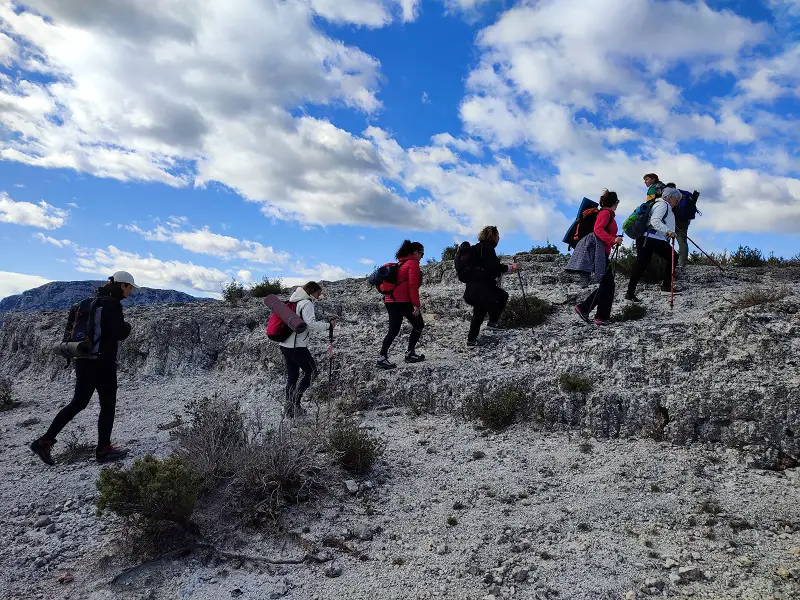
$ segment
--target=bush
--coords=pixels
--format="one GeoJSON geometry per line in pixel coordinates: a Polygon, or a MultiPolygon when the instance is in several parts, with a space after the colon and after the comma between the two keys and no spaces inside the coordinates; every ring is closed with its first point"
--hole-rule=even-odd
{"type": "Polygon", "coordinates": [[[562,390],[567,393],[574,393],[587,394],[592,390],[593,386],[592,382],[587,378],[580,375],[566,372],[559,375],[559,384],[562,390]]]}
{"type": "Polygon", "coordinates": [[[454,261],[455,257],[459,244],[454,244],[453,246],[449,246],[444,248],[441,255],[441,261],[443,262],[450,261],[454,261]]]}
{"type": "Polygon", "coordinates": [[[250,296],[258,298],[262,298],[272,294],[281,294],[283,287],[283,281],[279,278],[271,280],[265,276],[260,282],[253,285],[250,290],[250,296]]]}
{"type": "Polygon", "coordinates": [[[548,239],[545,246],[534,246],[530,251],[530,255],[557,255],[561,253],[556,246],[551,244],[548,239]]]}
{"type": "Polygon", "coordinates": [[[136,459],[130,469],[114,468],[102,469],[97,484],[99,495],[97,501],[97,511],[99,516],[109,510],[129,521],[133,520],[140,526],[152,525],[159,521],[166,521],[183,525],[188,525],[196,504],[197,494],[197,483],[195,475],[180,457],[173,455],[162,461],[149,454],[141,459],[136,459]]]}
{"type": "Polygon", "coordinates": [[[95,449],[94,445],[88,440],[85,426],[78,426],[75,430],[71,430],[65,434],[65,438],[64,451],[59,455],[60,462],[69,464],[84,461],[91,457],[94,453],[95,449]]]}
{"type": "Polygon", "coordinates": [[[640,319],[646,316],[647,310],[645,306],[635,303],[627,303],[622,309],[614,318],[614,321],[621,322],[640,319]]]}
{"type": "Polygon", "coordinates": [[[754,248],[752,249],[748,246],[742,246],[740,245],[736,251],[731,254],[731,261],[734,266],[741,267],[753,267],[762,266],[766,263],[760,249],[754,248]]]}
{"type": "Polygon", "coordinates": [[[222,285],[222,295],[224,300],[232,304],[236,304],[238,300],[243,299],[246,295],[244,285],[232,279],[229,283],[222,285]]]}
{"type": "Polygon", "coordinates": [[[231,503],[237,512],[249,522],[258,523],[265,519],[274,520],[286,504],[308,500],[314,491],[322,485],[319,475],[322,471],[319,457],[320,438],[316,431],[306,431],[279,426],[277,430],[265,434],[262,440],[250,444],[238,454],[237,469],[230,488],[231,503]]]}
{"type": "Polygon", "coordinates": [[[775,289],[765,288],[751,288],[742,292],[732,300],[732,307],[736,309],[743,309],[763,304],[774,302],[787,296],[790,293],[786,287],[773,288],[775,289]]]}
{"type": "Polygon", "coordinates": [[[508,327],[515,328],[520,328],[531,327],[543,323],[547,314],[552,313],[552,306],[545,301],[533,296],[527,296],[527,306],[522,296],[510,296],[503,314],[503,321],[508,327]]]}
{"type": "Polygon", "coordinates": [[[12,394],[12,385],[10,380],[4,377],[0,377],[0,412],[11,410],[21,403],[13,401],[12,394]]]}
{"type": "Polygon", "coordinates": [[[176,452],[198,476],[203,489],[210,489],[221,479],[230,477],[235,473],[238,454],[247,442],[247,433],[245,419],[238,402],[219,398],[216,394],[210,398],[205,397],[200,400],[194,400],[185,405],[189,415],[187,424],[175,430],[172,434],[178,444],[176,452]]]}
{"type": "Polygon", "coordinates": [[[336,451],[338,460],[345,470],[358,475],[363,475],[370,472],[377,458],[383,453],[384,445],[381,441],[359,428],[357,424],[351,421],[336,423],[330,433],[329,440],[332,448],[336,451]]]}
{"type": "MultiPolygon", "coordinates": [[[[626,277],[630,277],[636,262],[636,252],[635,247],[627,247],[621,246],[615,263],[618,271],[626,277]]],[[[664,269],[668,269],[671,267],[659,256],[653,255],[650,262],[641,279],[641,282],[648,283],[660,283],[664,273],[664,269]]]]}
{"type": "Polygon", "coordinates": [[[466,416],[470,418],[478,418],[484,426],[492,429],[499,430],[511,425],[515,420],[518,414],[525,406],[527,397],[522,388],[516,385],[506,385],[490,391],[485,385],[481,384],[476,393],[465,400],[463,408],[466,416]]]}

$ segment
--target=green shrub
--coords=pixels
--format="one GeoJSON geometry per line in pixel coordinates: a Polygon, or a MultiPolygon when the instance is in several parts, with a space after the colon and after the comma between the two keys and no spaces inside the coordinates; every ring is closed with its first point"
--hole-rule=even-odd
{"type": "Polygon", "coordinates": [[[785,286],[776,288],[751,288],[743,291],[736,296],[732,301],[732,307],[738,309],[743,309],[763,304],[774,302],[783,298],[789,294],[789,290],[785,286]]]}
{"type": "Polygon", "coordinates": [[[629,303],[624,305],[621,311],[614,317],[614,321],[621,322],[641,319],[646,316],[647,311],[646,307],[641,304],[635,303],[629,303]]]}
{"type": "Polygon", "coordinates": [[[441,261],[443,262],[450,261],[454,261],[456,253],[459,245],[455,244],[444,248],[441,255],[441,261]]]}
{"type": "Polygon", "coordinates": [[[548,239],[545,246],[534,246],[530,251],[530,255],[557,255],[561,253],[556,246],[551,244],[548,239]]]}
{"type": "Polygon", "coordinates": [[[514,385],[506,385],[491,390],[486,386],[481,384],[475,394],[467,398],[464,402],[463,408],[465,415],[469,418],[478,418],[484,426],[492,429],[499,430],[511,425],[515,420],[519,412],[525,407],[527,398],[526,394],[520,386],[514,385]]]}
{"type": "Polygon", "coordinates": [[[585,377],[574,373],[564,372],[559,377],[559,384],[562,390],[567,393],[574,393],[587,394],[592,390],[593,386],[591,381],[585,377]]]}
{"type": "Polygon", "coordinates": [[[130,469],[114,468],[102,469],[97,484],[99,495],[97,501],[98,516],[109,510],[128,520],[133,520],[142,527],[160,521],[165,521],[187,525],[194,510],[197,497],[197,481],[195,475],[180,457],[173,455],[163,460],[158,460],[150,454],[141,459],[136,459],[130,469]]]}
{"type": "Polygon", "coordinates": [[[222,285],[222,295],[224,300],[232,304],[236,304],[241,299],[245,297],[246,293],[244,285],[232,279],[230,282],[222,285]]]}
{"type": "Polygon", "coordinates": [[[12,385],[10,380],[4,377],[0,377],[0,412],[11,410],[21,403],[13,401],[12,392],[12,385]]]}
{"type": "Polygon", "coordinates": [[[272,294],[281,294],[283,287],[283,281],[279,278],[270,280],[266,275],[261,281],[253,285],[250,290],[250,296],[258,298],[262,298],[272,294]]]}
{"type": "Polygon", "coordinates": [[[527,296],[527,305],[522,296],[510,296],[503,314],[503,321],[506,326],[513,328],[520,328],[531,327],[543,323],[547,315],[551,313],[553,309],[549,303],[534,296],[527,296]]]}
{"type": "Polygon", "coordinates": [[[736,251],[731,254],[731,261],[734,266],[741,267],[751,267],[764,266],[766,262],[760,249],[740,245],[736,251]]]}
{"type": "Polygon", "coordinates": [[[379,440],[360,428],[354,421],[344,421],[334,425],[330,433],[329,440],[332,448],[336,451],[338,461],[346,471],[359,475],[363,475],[370,472],[376,460],[384,452],[384,444],[379,440]]]}

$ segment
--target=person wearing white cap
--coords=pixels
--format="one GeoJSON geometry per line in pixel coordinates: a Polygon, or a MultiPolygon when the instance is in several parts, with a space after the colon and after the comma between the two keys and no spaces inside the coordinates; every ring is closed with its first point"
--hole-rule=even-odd
{"type": "Polygon", "coordinates": [[[127,455],[127,450],[117,448],[111,445],[111,436],[115,415],[117,387],[117,362],[121,341],[129,336],[132,326],[124,320],[121,302],[138,288],[132,275],[125,271],[116,271],[109,279],[108,283],[98,289],[96,297],[89,302],[88,318],[93,321],[91,354],[75,358],[76,382],[72,401],[60,410],[45,434],[31,443],[30,447],[46,464],[54,465],[51,450],[59,433],[76,415],[87,407],[96,389],[99,398],[100,410],[98,421],[98,441],[96,451],[97,462],[102,463],[120,460],[127,455]]]}
{"type": "MultiPolygon", "coordinates": [[[[641,302],[635,294],[637,285],[649,264],[654,253],[666,260],[660,291],[664,294],[671,294],[672,267],[674,251],[669,242],[676,238],[675,225],[675,217],[672,210],[682,198],[682,193],[674,188],[664,188],[660,197],[655,202],[651,210],[650,216],[649,229],[644,235],[636,240],[637,257],[630,278],[625,298],[630,301],[641,302]]],[[[679,293],[679,289],[675,289],[674,294],[679,293]]]]}

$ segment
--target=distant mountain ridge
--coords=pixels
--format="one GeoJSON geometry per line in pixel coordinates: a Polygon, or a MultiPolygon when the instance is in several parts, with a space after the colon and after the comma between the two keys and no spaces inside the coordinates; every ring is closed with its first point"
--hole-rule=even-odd
{"type": "MultiPolygon", "coordinates": [[[[77,302],[81,300],[94,295],[96,291],[104,282],[100,281],[70,281],[68,282],[52,282],[0,300],[0,312],[17,311],[58,310],[67,309],[77,302]]],[[[147,305],[157,303],[181,302],[179,303],[209,301],[209,298],[200,298],[179,291],[148,288],[142,287],[134,292],[131,296],[124,301],[123,306],[147,305]]]]}

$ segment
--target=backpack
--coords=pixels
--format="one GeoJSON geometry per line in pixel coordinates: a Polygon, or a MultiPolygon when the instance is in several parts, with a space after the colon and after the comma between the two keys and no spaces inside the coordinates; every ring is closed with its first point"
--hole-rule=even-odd
{"type": "Polygon", "coordinates": [[[600,209],[597,207],[592,207],[582,212],[575,221],[573,228],[573,234],[568,246],[572,248],[576,247],[578,242],[587,235],[593,232],[597,217],[599,214],[600,209]]]}
{"type": "Polygon", "coordinates": [[[623,230],[625,234],[634,239],[640,238],[648,231],[651,212],[656,201],[649,201],[642,204],[638,207],[627,217],[623,223],[623,230]]]}
{"type": "MultiPolygon", "coordinates": [[[[272,341],[279,342],[284,342],[290,337],[293,331],[280,317],[277,310],[273,310],[268,320],[266,330],[267,337],[272,341]]],[[[286,302],[285,307],[296,314],[298,302],[286,302]]]]}
{"type": "Polygon", "coordinates": [[[392,296],[395,288],[401,283],[397,281],[400,266],[407,260],[403,260],[398,262],[393,262],[387,263],[375,269],[371,275],[366,280],[371,286],[375,286],[378,291],[385,296],[392,296]]]}
{"type": "Polygon", "coordinates": [[[683,197],[673,209],[676,219],[683,221],[689,221],[694,219],[697,214],[703,215],[697,208],[697,201],[700,195],[698,191],[690,192],[683,190],[679,190],[683,197]]]}
{"type": "Polygon", "coordinates": [[[472,281],[474,277],[474,270],[472,250],[472,246],[468,241],[464,241],[457,248],[454,259],[454,265],[458,280],[463,283],[468,283],[472,281]]]}
{"type": "Polygon", "coordinates": [[[100,323],[97,317],[97,306],[98,298],[89,298],[73,305],[70,309],[67,322],[61,342],[54,350],[65,357],[68,363],[71,358],[92,358],[97,356],[98,352],[96,348],[100,335],[100,323]]]}

